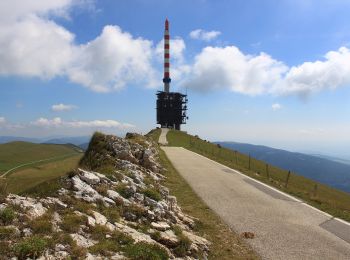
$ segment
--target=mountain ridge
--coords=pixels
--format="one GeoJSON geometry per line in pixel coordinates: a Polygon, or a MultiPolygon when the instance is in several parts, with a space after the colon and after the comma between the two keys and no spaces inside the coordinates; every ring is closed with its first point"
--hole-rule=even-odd
{"type": "Polygon", "coordinates": [[[236,150],[247,155],[250,155],[255,158],[286,170],[290,170],[300,175],[328,185],[346,192],[350,192],[350,165],[344,163],[318,156],[296,152],[292,152],[285,150],[273,148],[267,146],[233,142],[215,142],[215,143],[232,150],[236,150]]]}

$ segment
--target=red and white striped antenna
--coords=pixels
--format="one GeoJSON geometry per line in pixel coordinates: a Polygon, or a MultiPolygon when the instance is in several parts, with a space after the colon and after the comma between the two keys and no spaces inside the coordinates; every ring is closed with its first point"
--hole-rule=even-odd
{"type": "Polygon", "coordinates": [[[164,75],[163,79],[164,87],[164,92],[169,92],[171,79],[170,76],[170,41],[169,26],[169,22],[167,18],[165,21],[164,41],[164,75]]]}

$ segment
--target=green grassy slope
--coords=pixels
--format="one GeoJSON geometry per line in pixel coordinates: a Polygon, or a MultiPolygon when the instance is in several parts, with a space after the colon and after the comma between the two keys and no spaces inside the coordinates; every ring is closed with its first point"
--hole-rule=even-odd
{"type": "Polygon", "coordinates": [[[19,165],[39,160],[68,155],[75,155],[79,153],[75,147],[68,145],[42,144],[37,144],[26,142],[11,142],[4,144],[0,144],[0,174],[5,172],[10,169],[19,165]]]}
{"type": "Polygon", "coordinates": [[[66,175],[70,171],[78,167],[79,160],[81,159],[82,154],[77,154],[61,160],[52,161],[47,163],[21,169],[8,176],[6,179],[7,185],[7,192],[14,193],[22,193],[31,188],[41,183],[66,175]]]}
{"type": "Polygon", "coordinates": [[[171,130],[166,137],[170,146],[176,146],[183,147],[207,157],[234,169],[236,169],[249,176],[297,197],[303,200],[309,204],[316,207],[337,217],[350,221],[350,194],[334,189],[301,176],[294,173],[290,173],[288,183],[286,187],[288,176],[288,171],[283,170],[273,166],[268,165],[264,162],[249,157],[243,154],[224,148],[183,132],[171,130]]]}

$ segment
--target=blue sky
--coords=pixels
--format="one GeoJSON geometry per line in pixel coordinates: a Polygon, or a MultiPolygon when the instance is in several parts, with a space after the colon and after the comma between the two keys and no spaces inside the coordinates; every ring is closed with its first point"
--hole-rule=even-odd
{"type": "Polygon", "coordinates": [[[155,92],[162,89],[162,51],[161,44],[165,17],[170,20],[172,67],[172,90],[186,92],[189,96],[189,122],[183,129],[207,139],[246,142],[265,145],[297,151],[315,152],[350,157],[348,149],[350,142],[349,104],[350,88],[350,2],[342,0],[280,0],[220,1],[199,0],[183,1],[157,0],[103,1],[81,0],[13,1],[3,0],[0,5],[0,135],[43,136],[68,135],[72,136],[85,135],[97,130],[121,135],[128,131],[146,132],[155,127],[155,92]]]}

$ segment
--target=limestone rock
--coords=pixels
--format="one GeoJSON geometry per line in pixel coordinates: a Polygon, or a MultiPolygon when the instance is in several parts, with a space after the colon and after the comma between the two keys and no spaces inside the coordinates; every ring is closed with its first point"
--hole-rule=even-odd
{"type": "Polygon", "coordinates": [[[78,170],[79,170],[80,179],[84,181],[89,184],[98,184],[100,182],[100,178],[95,174],[92,172],[86,171],[82,169],[79,168],[78,170]]]}
{"type": "Polygon", "coordinates": [[[160,231],[164,231],[170,228],[169,224],[168,224],[165,222],[151,222],[151,227],[155,229],[160,231]]]}
{"type": "Polygon", "coordinates": [[[105,225],[107,222],[107,218],[103,215],[98,212],[94,211],[92,211],[93,217],[94,215],[95,223],[98,225],[105,225]]]}
{"type": "Polygon", "coordinates": [[[78,246],[86,248],[91,246],[97,243],[96,242],[96,241],[91,240],[86,238],[83,236],[79,234],[70,234],[70,235],[75,242],[76,242],[78,246]]]}

